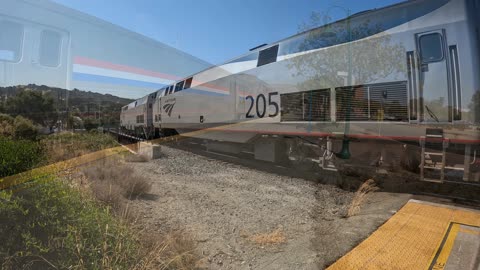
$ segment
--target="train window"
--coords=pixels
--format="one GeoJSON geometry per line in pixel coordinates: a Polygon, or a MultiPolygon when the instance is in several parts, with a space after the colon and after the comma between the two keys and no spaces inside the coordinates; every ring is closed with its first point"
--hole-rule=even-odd
{"type": "Polygon", "coordinates": [[[180,81],[182,82],[178,82],[175,87],[175,92],[181,91],[183,89],[184,81],[180,81]]]}
{"type": "Polygon", "coordinates": [[[21,56],[23,37],[24,30],[22,25],[14,22],[6,21],[0,21],[0,61],[6,61],[17,62],[20,60],[21,56]]]}
{"type": "Polygon", "coordinates": [[[41,32],[40,45],[39,61],[41,65],[49,67],[55,67],[59,66],[60,62],[60,58],[62,38],[60,34],[57,32],[49,30],[45,30],[41,32]]]}
{"type": "Polygon", "coordinates": [[[440,34],[436,33],[431,33],[433,34],[429,34],[421,36],[419,40],[420,50],[421,57],[422,63],[426,63],[437,62],[443,60],[443,53],[442,38],[440,34]]]}
{"type": "Polygon", "coordinates": [[[276,45],[275,46],[268,48],[264,50],[260,51],[257,64],[257,67],[261,66],[274,62],[276,62],[277,58],[278,48],[280,46],[276,45]]]}
{"type": "Polygon", "coordinates": [[[187,89],[191,87],[192,82],[193,78],[191,77],[185,80],[184,89],[187,89]]]}
{"type": "Polygon", "coordinates": [[[174,85],[170,85],[172,86],[169,86],[168,90],[168,94],[172,94],[172,93],[174,89],[174,85]]]}

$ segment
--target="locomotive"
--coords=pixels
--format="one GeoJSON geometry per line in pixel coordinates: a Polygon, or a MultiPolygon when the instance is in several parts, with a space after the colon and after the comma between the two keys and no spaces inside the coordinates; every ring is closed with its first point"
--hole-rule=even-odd
{"type": "Polygon", "coordinates": [[[402,156],[413,147],[413,153],[419,156],[422,180],[448,181],[452,172],[462,172],[461,181],[475,182],[479,180],[475,168],[480,147],[480,16],[480,0],[412,0],[378,9],[358,13],[341,20],[306,31],[272,44],[256,48],[241,56],[216,67],[209,68],[168,85],[122,108],[122,128],[139,133],[148,138],[174,133],[205,140],[208,149],[234,153],[245,151],[252,153],[256,159],[275,162],[283,160],[317,162],[322,169],[335,171],[338,167],[334,160],[345,159],[352,163],[378,166],[402,162],[402,156]],[[434,176],[429,178],[427,170],[435,171],[434,176]]]}

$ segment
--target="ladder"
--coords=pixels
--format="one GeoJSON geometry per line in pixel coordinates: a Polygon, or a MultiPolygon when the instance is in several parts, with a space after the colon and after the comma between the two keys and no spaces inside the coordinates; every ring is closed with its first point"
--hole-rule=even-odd
{"type": "Polygon", "coordinates": [[[425,181],[443,183],[445,179],[446,155],[446,150],[449,144],[449,140],[444,137],[443,129],[433,128],[427,128],[425,136],[420,137],[421,154],[420,173],[420,180],[425,181]],[[440,179],[425,178],[425,170],[433,170],[440,171],[440,179]]]}

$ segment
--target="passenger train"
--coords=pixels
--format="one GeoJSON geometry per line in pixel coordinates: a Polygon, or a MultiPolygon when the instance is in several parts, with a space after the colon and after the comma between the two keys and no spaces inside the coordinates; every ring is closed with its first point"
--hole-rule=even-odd
{"type": "Polygon", "coordinates": [[[272,161],[308,159],[318,162],[323,169],[335,168],[334,159],[348,159],[357,164],[391,164],[402,161],[400,155],[412,145],[422,149],[415,154],[420,154],[422,175],[428,166],[441,172],[440,181],[448,180],[449,170],[463,169],[463,181],[478,181],[478,177],[471,176],[478,166],[477,156],[480,149],[480,15],[480,0],[412,0],[378,9],[358,13],[341,20],[306,31],[278,42],[254,49],[243,55],[219,66],[208,68],[160,89],[124,107],[121,116],[122,128],[126,131],[140,130],[145,137],[175,133],[207,140],[209,148],[230,152],[251,151],[256,159],[272,161]],[[427,148],[435,143],[439,144],[436,154],[427,148]]]}
{"type": "Polygon", "coordinates": [[[195,72],[205,69],[211,65],[204,61],[160,42],[86,14],[47,0],[2,0],[0,6],[0,87],[33,84],[62,88],[87,90],[129,98],[137,98],[195,72]]]}

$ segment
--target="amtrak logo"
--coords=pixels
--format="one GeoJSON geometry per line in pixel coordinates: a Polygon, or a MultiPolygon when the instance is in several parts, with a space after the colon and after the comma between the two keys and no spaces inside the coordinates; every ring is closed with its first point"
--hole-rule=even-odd
{"type": "Polygon", "coordinates": [[[175,104],[176,104],[174,101],[174,103],[166,104],[163,106],[164,111],[168,114],[169,118],[170,117],[175,104]]]}

